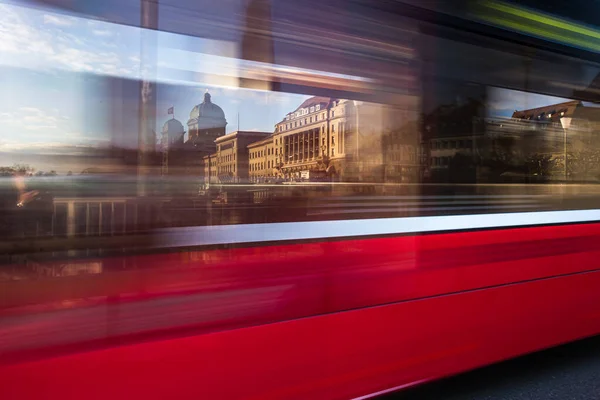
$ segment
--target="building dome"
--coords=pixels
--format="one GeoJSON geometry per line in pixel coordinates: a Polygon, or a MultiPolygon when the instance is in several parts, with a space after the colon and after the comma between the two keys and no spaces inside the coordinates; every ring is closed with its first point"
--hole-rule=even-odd
{"type": "Polygon", "coordinates": [[[163,125],[162,132],[164,134],[182,134],[185,132],[184,127],[181,122],[175,119],[170,119],[163,125]]]}
{"type": "Polygon", "coordinates": [[[194,125],[196,129],[224,128],[227,124],[223,110],[216,104],[212,103],[210,94],[207,91],[204,96],[204,101],[194,107],[190,113],[190,119],[188,122],[188,126],[194,125]]]}
{"type": "Polygon", "coordinates": [[[185,132],[184,127],[181,122],[173,118],[164,123],[162,130],[162,138],[161,142],[164,148],[170,148],[174,146],[178,146],[183,144],[184,140],[184,136],[185,132]]]}

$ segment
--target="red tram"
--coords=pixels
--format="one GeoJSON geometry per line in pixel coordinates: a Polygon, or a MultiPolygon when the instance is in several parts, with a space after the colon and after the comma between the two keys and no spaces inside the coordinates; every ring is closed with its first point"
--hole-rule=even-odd
{"type": "Polygon", "coordinates": [[[600,121],[596,86],[600,65],[594,52],[594,27],[508,2],[452,2],[456,9],[410,2],[314,1],[131,1],[92,6],[48,0],[1,4],[0,32],[8,32],[0,63],[12,101],[1,95],[0,129],[22,128],[36,138],[11,138],[0,149],[6,160],[17,160],[1,170],[0,355],[0,398],[126,398],[321,399],[369,398],[600,333],[599,199],[600,121]],[[87,134],[58,136],[68,126],[99,132],[92,145],[87,134]],[[190,106],[189,120],[180,122],[180,108],[190,106]],[[35,38],[42,47],[18,47],[35,38]]]}

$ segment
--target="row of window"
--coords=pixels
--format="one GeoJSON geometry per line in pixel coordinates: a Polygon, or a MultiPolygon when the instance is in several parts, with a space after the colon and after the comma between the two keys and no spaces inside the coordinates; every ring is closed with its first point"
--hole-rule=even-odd
{"type": "Polygon", "coordinates": [[[235,161],[235,153],[227,155],[218,157],[218,162],[221,163],[235,161]]]}
{"type": "Polygon", "coordinates": [[[434,166],[448,166],[452,157],[432,157],[431,160],[431,165],[434,166]]]}
{"type": "MultiPolygon", "coordinates": [[[[286,115],[285,119],[288,120],[312,113],[316,111],[318,112],[320,109],[321,105],[317,104],[316,106],[312,106],[309,108],[305,108],[297,110],[296,112],[290,113],[286,115]]],[[[335,102],[332,103],[335,104],[335,102]]]]}
{"type": "Polygon", "coordinates": [[[235,164],[230,165],[220,166],[218,169],[218,173],[230,172],[235,173],[236,169],[235,168],[235,164]]]}
{"type": "Polygon", "coordinates": [[[251,151],[249,154],[250,159],[256,159],[254,158],[264,157],[265,155],[269,156],[274,154],[277,155],[278,153],[277,149],[267,148],[266,151],[264,150],[251,151]]]}
{"type": "MultiPolygon", "coordinates": [[[[276,132],[282,132],[286,130],[293,129],[302,126],[318,122],[319,121],[318,116],[314,116],[314,120],[312,116],[311,117],[288,123],[279,125],[276,132]]],[[[321,116],[321,121],[325,121],[326,117],[324,112],[321,116]]],[[[334,118],[335,112],[331,110],[331,118],[334,118]]],[[[332,131],[334,131],[334,128],[332,124],[332,131]]],[[[324,132],[324,127],[323,130],[324,132]]]]}
{"type": "Polygon", "coordinates": [[[273,161],[270,160],[265,163],[266,162],[262,162],[250,164],[250,171],[252,172],[259,171],[265,169],[265,164],[266,166],[266,168],[269,169],[275,166],[275,161],[271,162],[273,161]]]}

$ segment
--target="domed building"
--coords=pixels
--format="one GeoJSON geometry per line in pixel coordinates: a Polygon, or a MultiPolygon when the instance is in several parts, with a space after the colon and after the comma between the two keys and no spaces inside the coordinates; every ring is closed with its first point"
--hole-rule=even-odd
{"type": "Polygon", "coordinates": [[[161,145],[163,154],[162,167],[162,175],[173,174],[202,175],[203,171],[202,164],[204,156],[214,153],[216,149],[215,139],[225,135],[227,122],[223,110],[211,101],[211,96],[207,91],[204,96],[204,101],[193,108],[190,113],[190,117],[187,122],[188,128],[188,135],[186,141],[184,124],[174,118],[165,122],[162,129],[161,145]]]}
{"type": "Polygon", "coordinates": [[[204,101],[193,108],[190,113],[190,118],[187,123],[188,127],[188,139],[186,144],[194,146],[197,150],[210,153],[214,152],[216,148],[215,141],[218,137],[225,135],[227,122],[223,110],[211,101],[211,95],[207,91],[204,96],[204,101]]]}
{"type": "Polygon", "coordinates": [[[162,132],[161,144],[164,149],[170,149],[179,147],[183,146],[184,142],[184,138],[185,132],[183,124],[175,118],[169,120],[163,125],[162,132]]]}

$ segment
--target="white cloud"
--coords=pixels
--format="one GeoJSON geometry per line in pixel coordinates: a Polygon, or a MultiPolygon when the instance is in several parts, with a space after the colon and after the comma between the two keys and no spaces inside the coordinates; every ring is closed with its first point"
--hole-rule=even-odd
{"type": "Polygon", "coordinates": [[[19,110],[20,112],[25,113],[34,114],[38,115],[43,113],[40,109],[33,107],[20,107],[19,110]]]}
{"type": "Polygon", "coordinates": [[[65,45],[71,46],[75,45],[79,45],[80,46],[85,44],[85,43],[82,39],[75,35],[70,33],[63,33],[56,38],[59,42],[65,45]]]}
{"type": "Polygon", "coordinates": [[[43,17],[44,23],[59,26],[71,26],[73,22],[69,19],[65,17],[60,17],[55,15],[51,15],[45,14],[43,17]]]}
{"type": "Polygon", "coordinates": [[[92,33],[97,36],[108,37],[113,35],[113,32],[110,31],[106,29],[95,29],[91,31],[93,32],[92,33]]]}
{"type": "Polygon", "coordinates": [[[120,56],[113,52],[98,52],[98,48],[108,48],[110,44],[115,50],[123,46],[113,41],[97,42],[112,36],[116,29],[136,29],[102,22],[96,22],[86,25],[85,20],[51,14],[41,14],[37,11],[29,8],[0,4],[0,64],[9,65],[21,68],[30,68],[36,70],[44,70],[63,69],[80,72],[88,72],[113,75],[124,75],[134,78],[138,72],[128,69],[130,65],[128,58],[136,56],[129,54],[120,56]],[[48,28],[41,28],[35,22],[39,18],[48,24],[48,28]],[[68,25],[77,25],[78,32],[68,31],[68,25]]]}
{"type": "Polygon", "coordinates": [[[8,126],[21,130],[37,131],[46,130],[50,131],[65,128],[60,124],[67,121],[70,117],[59,115],[58,110],[46,112],[36,107],[20,107],[14,115],[9,113],[2,113],[7,114],[11,117],[4,118],[0,117],[0,121],[2,121],[3,125],[8,126]]]}

